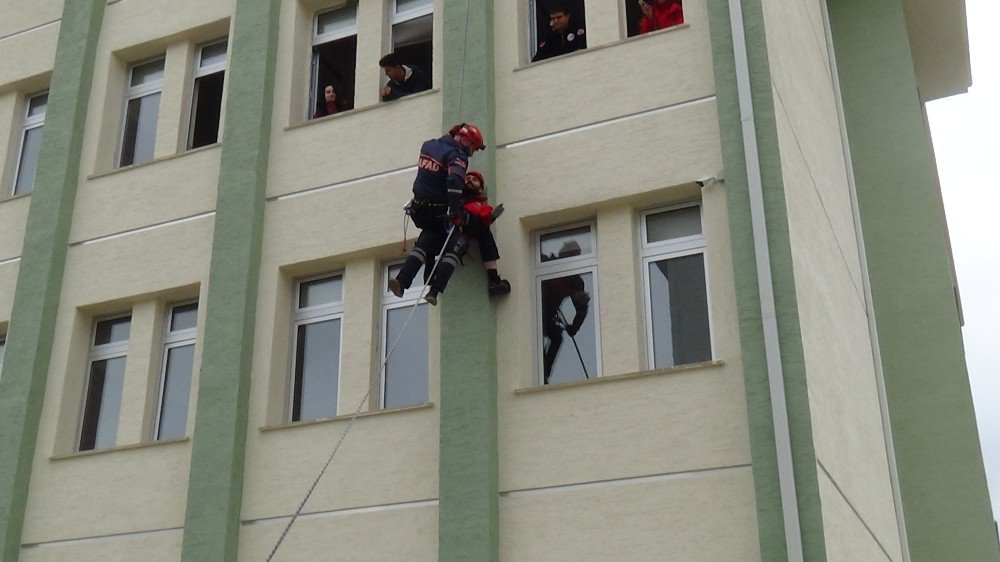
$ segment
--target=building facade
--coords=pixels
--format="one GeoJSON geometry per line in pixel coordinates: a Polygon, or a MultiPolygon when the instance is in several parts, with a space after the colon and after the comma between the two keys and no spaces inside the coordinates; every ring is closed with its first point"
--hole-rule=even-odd
{"type": "Polygon", "coordinates": [[[629,0],[578,0],[561,6],[529,0],[230,0],[222,2],[132,0],[0,1],[0,9],[0,252],[0,559],[5,560],[265,560],[336,446],[336,455],[273,559],[278,560],[891,560],[1000,560],[965,368],[957,291],[923,103],[965,91],[971,81],[962,1],[684,0],[683,23],[639,35],[642,6],[629,0]],[[490,199],[508,209],[494,227],[512,294],[490,301],[475,249],[434,308],[414,288],[398,300],[385,287],[402,255],[402,207],[409,198],[419,145],[462,121],[484,129],[488,147],[470,161],[489,178],[490,199]],[[379,58],[393,51],[430,76],[431,89],[385,103],[379,58]],[[587,48],[533,63],[552,11],[572,16],[561,40],[587,48]],[[337,90],[336,114],[322,117],[327,85],[337,90]]]}

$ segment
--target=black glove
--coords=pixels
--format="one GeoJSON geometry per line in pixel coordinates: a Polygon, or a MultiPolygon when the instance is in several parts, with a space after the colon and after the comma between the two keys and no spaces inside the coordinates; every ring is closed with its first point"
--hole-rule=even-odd
{"type": "Polygon", "coordinates": [[[461,227],[469,222],[469,213],[464,209],[460,208],[458,209],[449,209],[448,216],[452,224],[457,227],[461,227]]]}
{"type": "Polygon", "coordinates": [[[502,203],[495,207],[492,211],[490,215],[491,221],[494,221],[502,215],[505,209],[502,203]]]}
{"type": "Polygon", "coordinates": [[[570,337],[574,337],[578,332],[580,328],[574,324],[573,324],[566,327],[566,331],[567,333],[570,337]]]}

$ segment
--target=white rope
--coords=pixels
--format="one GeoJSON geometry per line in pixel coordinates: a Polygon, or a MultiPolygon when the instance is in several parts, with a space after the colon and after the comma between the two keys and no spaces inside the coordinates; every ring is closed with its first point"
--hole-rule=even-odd
{"type": "MultiPolygon", "coordinates": [[[[370,384],[349,421],[345,429],[319,474],[315,479],[279,538],[265,562],[270,562],[281,545],[323,476],[331,464],[336,454],[359,415],[365,403],[371,395],[373,384],[370,384]]],[[[429,286],[425,284],[418,299],[414,303],[400,331],[381,364],[379,373],[374,382],[381,380],[386,365],[407,327],[416,309],[420,305],[429,286]]],[[[456,228],[450,228],[444,243],[427,278],[432,278],[447,248],[456,228]]]]}

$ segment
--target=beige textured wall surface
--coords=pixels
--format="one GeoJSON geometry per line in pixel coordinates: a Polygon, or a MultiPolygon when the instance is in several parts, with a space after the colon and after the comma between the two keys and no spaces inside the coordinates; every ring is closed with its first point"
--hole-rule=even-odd
{"type": "Polygon", "coordinates": [[[820,3],[768,0],[764,2],[765,22],[793,260],[817,460],[844,494],[840,499],[849,503],[852,511],[837,513],[841,506],[829,505],[824,494],[823,511],[829,552],[871,541],[870,529],[896,561],[902,557],[892,497],[860,268],[847,173],[820,3]],[[855,524],[833,523],[837,518],[857,517],[855,524]]]}
{"type": "Polygon", "coordinates": [[[106,537],[90,540],[29,546],[21,550],[19,562],[62,562],[70,560],[77,562],[97,562],[141,560],[145,562],[176,562],[181,557],[182,529],[119,537],[106,537]]]}
{"type": "MultiPolygon", "coordinates": [[[[420,504],[391,506],[376,510],[357,510],[303,517],[297,520],[282,546],[275,560],[338,560],[384,562],[406,561],[419,562],[437,561],[438,509],[435,501],[420,504]]],[[[238,560],[247,562],[264,560],[273,548],[287,522],[286,517],[245,526],[241,527],[238,560]]]]}
{"type": "Polygon", "coordinates": [[[501,559],[513,561],[541,561],[678,560],[712,562],[727,560],[752,562],[759,559],[752,479],[749,467],[708,472],[677,478],[629,481],[591,487],[546,490],[531,494],[510,494],[501,498],[500,509],[501,559]]]}
{"type": "MultiPolygon", "coordinates": [[[[190,456],[189,441],[74,456],[87,371],[87,356],[93,320],[105,315],[132,312],[132,325],[116,446],[121,447],[150,442],[162,356],[163,305],[202,296],[207,280],[212,228],[211,217],[87,244],[71,246],[68,255],[44,406],[39,432],[24,529],[24,542],[38,543],[183,527],[185,496],[176,492],[186,489],[190,456]],[[70,454],[70,458],[50,458],[70,454]]],[[[191,406],[197,401],[197,373],[192,380],[191,406]]],[[[189,407],[188,429],[193,428],[193,407],[189,407]]]]}
{"type": "Polygon", "coordinates": [[[845,498],[825,473],[819,471],[820,495],[824,508],[823,512],[828,561],[833,562],[853,562],[857,561],[888,562],[901,559],[897,555],[889,556],[886,552],[885,548],[859,518],[845,498]]]}
{"type": "Polygon", "coordinates": [[[1,0],[0,5],[0,11],[4,16],[0,23],[0,40],[4,40],[10,35],[22,33],[35,27],[59,20],[62,14],[63,0],[32,0],[30,10],[24,9],[24,0],[1,0]]]}

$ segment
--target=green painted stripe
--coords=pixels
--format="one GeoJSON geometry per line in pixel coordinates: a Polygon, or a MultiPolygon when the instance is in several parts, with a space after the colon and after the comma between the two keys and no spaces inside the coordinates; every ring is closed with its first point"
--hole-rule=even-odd
{"type": "Polygon", "coordinates": [[[873,3],[861,0],[839,0],[828,5],[862,222],[901,492],[911,555],[914,562],[948,560],[1000,561],[988,495],[965,360],[950,261],[950,248],[931,143],[918,93],[903,8],[899,0],[873,3]]]}
{"type": "MultiPolygon", "coordinates": [[[[762,560],[785,560],[787,555],[777,463],[777,453],[763,333],[762,314],[755,258],[746,160],[743,141],[729,5],[727,0],[709,0],[709,14],[725,175],[746,394],[761,554],[762,560]]],[[[826,555],[804,361],[795,290],[789,232],[769,66],[760,0],[742,0],[742,5],[759,159],[763,189],[768,244],[790,434],[799,520],[804,558],[811,561],[825,560],[826,555]]]]}
{"type": "Polygon", "coordinates": [[[80,160],[87,106],[90,94],[97,42],[104,12],[105,0],[66,0],[61,23],[37,174],[33,190],[7,342],[4,375],[0,382],[0,535],[2,560],[13,561],[18,558],[33,458],[53,343],[55,319],[62,285],[69,233],[79,178],[80,160]]]}
{"type": "MultiPolygon", "coordinates": [[[[487,295],[484,268],[477,262],[469,262],[457,270],[442,301],[441,344],[441,369],[439,561],[487,562],[499,560],[498,455],[497,425],[496,333],[494,308],[487,295]]],[[[490,181],[492,197],[496,197],[494,179],[495,154],[493,138],[495,119],[493,48],[493,3],[489,0],[445,0],[443,17],[444,41],[443,127],[462,121],[474,123],[484,131],[489,149],[476,155],[471,166],[484,172],[490,181]]]]}
{"type": "Polygon", "coordinates": [[[237,0],[232,33],[227,98],[205,327],[182,556],[185,561],[227,561],[236,559],[242,495],[249,391],[261,248],[274,82],[275,58],[280,0],[237,0]]]}

